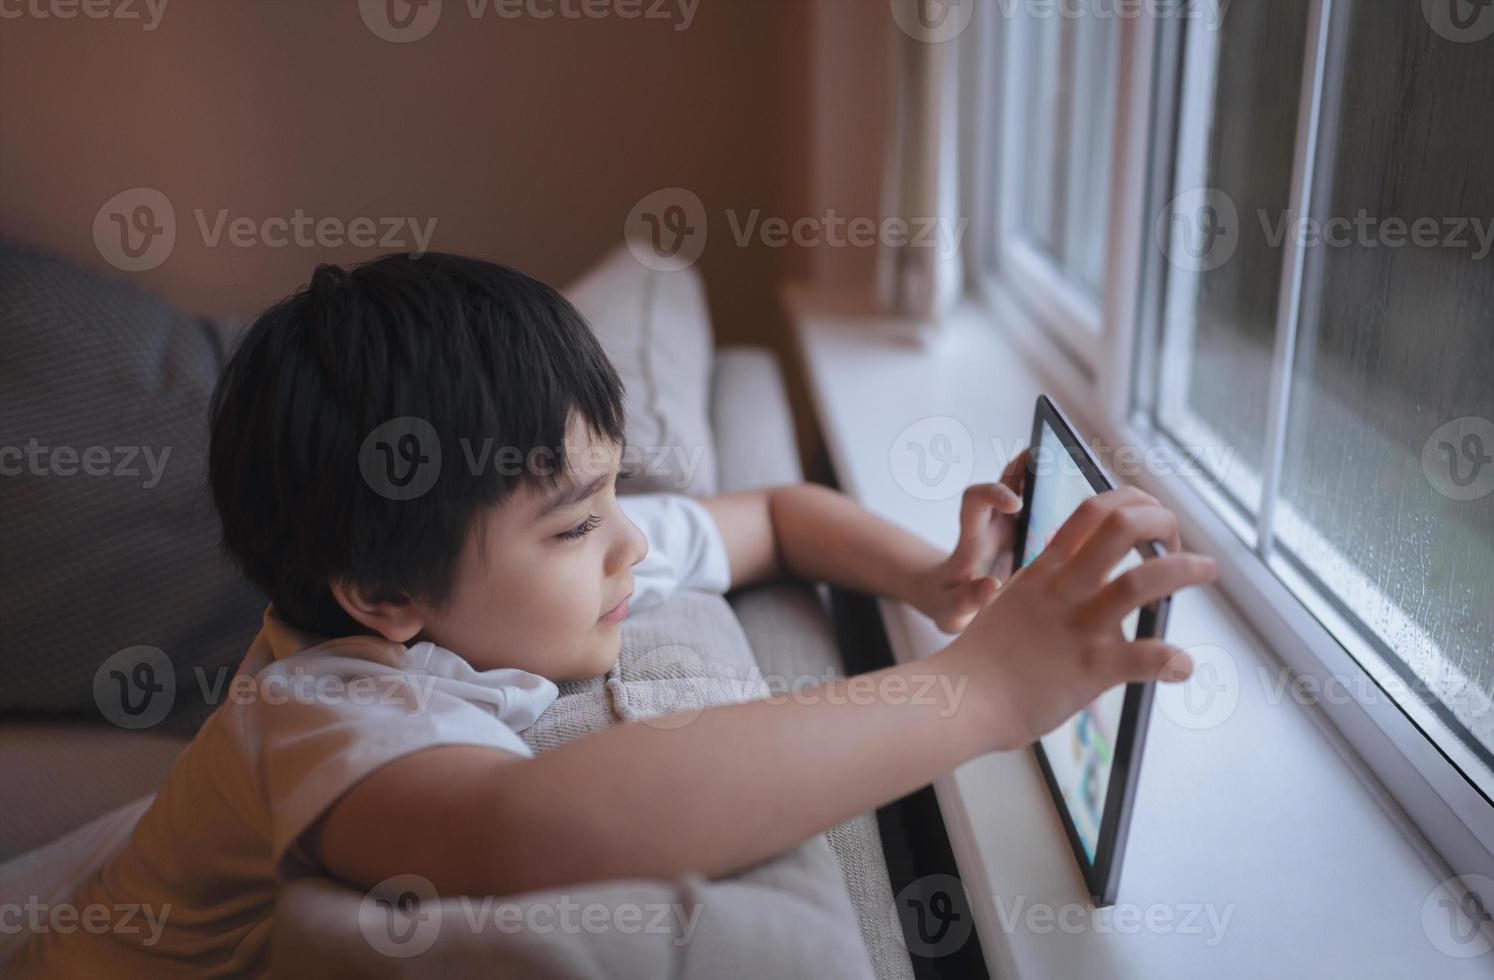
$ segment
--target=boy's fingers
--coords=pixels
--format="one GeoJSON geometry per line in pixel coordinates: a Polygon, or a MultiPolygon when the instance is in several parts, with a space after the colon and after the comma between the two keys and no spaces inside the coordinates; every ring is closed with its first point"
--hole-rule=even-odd
{"type": "Polygon", "coordinates": [[[1116,649],[1116,657],[1110,658],[1115,670],[1115,683],[1132,682],[1141,683],[1155,681],[1173,683],[1186,680],[1191,676],[1193,669],[1192,659],[1186,652],[1161,640],[1155,639],[1144,639],[1123,644],[1116,649]]]}
{"type": "Polygon", "coordinates": [[[1125,555],[1142,542],[1159,540],[1170,541],[1177,537],[1177,518],[1172,512],[1155,505],[1139,504],[1113,509],[1103,518],[1059,573],[1062,586],[1086,593],[1104,582],[1125,555]]]}
{"type": "Polygon", "coordinates": [[[1029,451],[1025,449],[1008,463],[1003,472],[999,482],[1004,485],[1020,492],[1024,484],[1029,456],[1029,451]]]}
{"type": "MultiPolygon", "coordinates": [[[[984,571],[983,564],[987,565],[995,558],[996,538],[992,517],[994,512],[1009,512],[1015,496],[1009,488],[987,483],[970,485],[964,493],[961,506],[960,537],[954,553],[954,564],[966,575],[973,575],[984,571]]],[[[1020,509],[1020,498],[1015,498],[1015,508],[1020,509]]]]}
{"type": "Polygon", "coordinates": [[[1000,583],[996,578],[988,575],[971,581],[966,587],[967,603],[978,609],[984,606],[998,591],[1000,583]]]}
{"type": "Polygon", "coordinates": [[[1014,560],[1014,555],[1011,551],[1007,551],[1000,556],[991,570],[991,574],[999,583],[1004,582],[1011,577],[1014,560]]]}
{"type": "Polygon", "coordinates": [[[962,516],[972,503],[972,499],[987,510],[994,509],[1004,513],[1014,513],[1021,509],[1022,497],[1010,487],[1001,483],[988,483],[971,484],[966,489],[962,505],[962,516]]]}
{"type": "Polygon", "coordinates": [[[1073,555],[1112,511],[1124,506],[1151,503],[1151,498],[1132,487],[1124,487],[1086,499],[1062,525],[1042,552],[1038,561],[1061,562],[1073,555]]]}
{"type": "Polygon", "coordinates": [[[1132,611],[1190,586],[1208,583],[1216,579],[1217,565],[1210,557],[1187,553],[1180,553],[1147,560],[1109,583],[1080,610],[1080,620],[1093,627],[1106,628],[1118,623],[1132,611]]]}

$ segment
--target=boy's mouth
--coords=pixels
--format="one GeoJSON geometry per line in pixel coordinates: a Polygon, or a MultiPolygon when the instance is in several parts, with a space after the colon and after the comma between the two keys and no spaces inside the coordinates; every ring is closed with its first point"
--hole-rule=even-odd
{"type": "Polygon", "coordinates": [[[600,617],[599,622],[606,624],[613,624],[620,623],[626,617],[628,610],[628,601],[632,594],[631,590],[619,603],[606,613],[600,617]]]}

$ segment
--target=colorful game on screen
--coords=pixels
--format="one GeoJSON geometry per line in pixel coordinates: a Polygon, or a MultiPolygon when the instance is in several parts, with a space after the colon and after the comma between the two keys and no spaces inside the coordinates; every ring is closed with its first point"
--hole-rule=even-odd
{"type": "MultiPolygon", "coordinates": [[[[1089,859],[1093,863],[1110,777],[1113,748],[1124,702],[1125,686],[1114,687],[1051,733],[1041,738],[1042,748],[1089,859]]],[[[1080,503],[1096,493],[1051,428],[1045,425],[1035,458],[1038,462],[1038,491],[1033,497],[1022,564],[1027,565],[1037,557],[1080,503]]],[[[1131,550],[1111,573],[1111,578],[1142,562],[1141,555],[1131,550]]],[[[1123,623],[1124,635],[1134,639],[1140,614],[1134,611],[1123,623]]]]}

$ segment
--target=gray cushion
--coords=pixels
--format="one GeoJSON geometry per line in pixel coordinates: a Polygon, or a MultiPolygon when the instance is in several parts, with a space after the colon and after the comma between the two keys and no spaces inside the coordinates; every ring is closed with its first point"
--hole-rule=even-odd
{"type": "Polygon", "coordinates": [[[711,326],[702,282],[694,269],[658,273],[639,264],[625,245],[620,245],[564,292],[589,322],[626,386],[625,425],[631,450],[629,462],[641,471],[625,485],[628,492],[673,492],[701,496],[716,492],[715,449],[707,412],[713,350],[711,326]]]}
{"type": "Polygon", "coordinates": [[[0,726],[0,777],[3,781],[5,805],[0,805],[0,862],[37,847],[84,824],[100,814],[157,789],[189,740],[155,731],[128,732],[107,723],[8,722],[0,726]]]}
{"type": "Polygon", "coordinates": [[[722,493],[803,481],[790,405],[777,357],[770,349],[753,346],[722,347],[715,356],[711,397],[711,418],[715,440],[718,487],[722,493]]]}
{"type": "Polygon", "coordinates": [[[7,473],[0,480],[0,511],[6,518],[0,541],[0,621],[6,625],[6,645],[0,660],[0,711],[97,712],[93,697],[94,674],[112,653],[141,644],[161,649],[177,672],[173,708],[158,730],[192,732],[210,711],[194,669],[232,668],[256,633],[265,602],[220,553],[218,524],[204,482],[207,401],[224,359],[225,327],[182,313],[123,281],[103,278],[61,259],[12,245],[0,245],[0,447],[7,473]],[[33,445],[48,452],[16,460],[33,445]]]}

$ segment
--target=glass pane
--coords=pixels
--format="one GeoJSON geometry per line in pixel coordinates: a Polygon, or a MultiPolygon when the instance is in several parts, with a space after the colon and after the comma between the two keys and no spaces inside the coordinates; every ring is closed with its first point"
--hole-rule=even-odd
{"type": "Polygon", "coordinates": [[[1075,108],[1072,116],[1066,209],[1066,223],[1062,261],[1067,276],[1098,297],[1103,288],[1106,238],[1109,222],[1109,192],[1111,148],[1114,135],[1115,99],[1119,29],[1117,18],[1090,16],[1075,20],[1073,70],[1077,88],[1075,108]]]}
{"type": "Polygon", "coordinates": [[[1029,243],[1055,258],[1060,250],[1059,219],[1061,200],[1057,192],[1063,183],[1057,179],[1063,158],[1062,115],[1068,101],[1067,78],[1062,72],[1063,22],[1056,18],[1034,18],[1029,22],[1026,33],[1017,35],[1029,48],[1023,102],[1028,134],[1027,148],[1016,156],[1023,169],[1022,184],[1024,188],[1020,228],[1029,243]]]}
{"type": "Polygon", "coordinates": [[[1220,30],[1190,25],[1185,42],[1184,73],[1180,90],[1175,199],[1161,214],[1154,229],[1166,259],[1157,406],[1158,423],[1205,468],[1247,513],[1258,511],[1283,252],[1272,232],[1290,202],[1307,27],[1306,5],[1297,0],[1254,0],[1232,6],[1220,30]]]}
{"type": "Polygon", "coordinates": [[[1430,30],[1419,4],[1342,4],[1329,71],[1313,214],[1292,233],[1307,244],[1307,275],[1276,534],[1290,554],[1376,636],[1381,651],[1484,765],[1494,740],[1494,499],[1494,256],[1494,183],[1488,179],[1494,132],[1487,122],[1494,99],[1494,41],[1455,44],[1430,30]]]}
{"type": "Polygon", "coordinates": [[[1102,291],[1109,215],[1109,188],[1121,23],[1117,17],[1098,15],[1083,6],[1027,18],[1017,36],[1025,48],[1026,68],[1022,94],[1027,140],[1014,156],[1022,171],[1019,228],[1026,241],[1048,257],[1068,280],[1096,297],[1102,291]]]}

